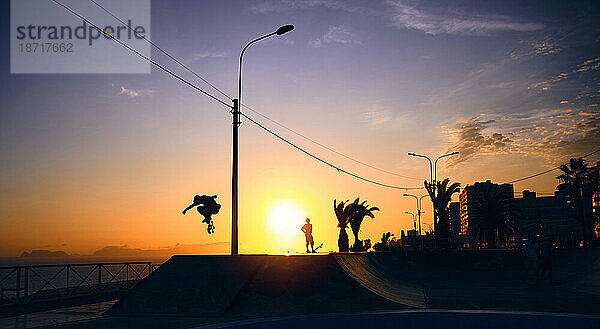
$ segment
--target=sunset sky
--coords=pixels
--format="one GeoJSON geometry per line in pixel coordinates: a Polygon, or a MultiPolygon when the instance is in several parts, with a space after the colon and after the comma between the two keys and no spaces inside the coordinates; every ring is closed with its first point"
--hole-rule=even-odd
{"type": "MultiPolygon", "coordinates": [[[[488,179],[500,183],[533,174],[600,147],[600,4],[596,1],[424,1],[380,0],[359,2],[326,0],[252,1],[180,1],[152,0],[152,40],[230,96],[237,95],[237,63],[240,50],[249,41],[286,24],[295,24],[295,31],[254,44],[244,55],[244,104],[302,134],[359,161],[409,178],[384,173],[350,160],[299,137],[249,111],[244,112],[314,154],[354,173],[391,185],[419,188],[430,174],[427,160],[407,156],[407,151],[435,156],[458,150],[460,155],[439,161],[438,178],[448,177],[464,185],[488,179]]],[[[66,74],[28,75],[10,74],[10,52],[5,45],[0,52],[0,257],[12,257],[33,249],[63,250],[69,253],[89,254],[106,246],[153,249],[185,244],[230,242],[231,118],[228,109],[153,67],[151,74],[66,74]],[[196,211],[180,215],[196,194],[216,194],[223,208],[214,218],[217,232],[210,236],[196,211]]],[[[414,225],[405,211],[415,211],[415,200],[401,196],[405,192],[376,186],[337,172],[278,140],[246,120],[240,129],[240,251],[246,253],[278,253],[305,249],[301,227],[306,217],[313,219],[315,243],[324,243],[323,251],[337,250],[337,224],[332,207],[333,200],[352,200],[358,196],[381,209],[373,220],[365,219],[360,237],[378,240],[388,230],[396,235],[414,225]]],[[[554,192],[556,172],[515,184],[515,192],[529,189],[545,194],[554,192]]],[[[151,57],[213,94],[219,94],[155,50],[151,57]]],[[[10,2],[3,1],[0,38],[8,46],[10,2]]],[[[431,224],[431,205],[425,198],[423,222],[431,224]]]]}

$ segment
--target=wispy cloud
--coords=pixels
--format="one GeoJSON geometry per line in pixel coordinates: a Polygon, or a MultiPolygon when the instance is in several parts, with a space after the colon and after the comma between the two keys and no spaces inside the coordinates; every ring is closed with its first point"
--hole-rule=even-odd
{"type": "Polygon", "coordinates": [[[490,114],[463,120],[458,120],[454,127],[443,127],[444,131],[452,142],[449,150],[460,152],[458,156],[448,160],[448,165],[455,165],[482,155],[515,154],[538,155],[553,163],[561,161],[568,157],[580,156],[596,149],[600,143],[600,112],[594,104],[584,110],[564,109],[536,110],[529,113],[501,114],[490,114]]]}
{"type": "Polygon", "coordinates": [[[496,121],[492,120],[482,121],[477,118],[472,118],[467,120],[462,120],[457,127],[451,128],[448,132],[454,140],[453,146],[451,147],[452,151],[457,151],[460,153],[449,160],[451,165],[461,163],[481,154],[497,153],[506,149],[511,142],[512,133],[507,136],[497,132],[489,134],[484,134],[483,130],[496,121]]]}
{"type": "Polygon", "coordinates": [[[137,89],[139,90],[126,88],[124,86],[120,86],[120,90],[118,94],[119,95],[123,95],[129,98],[136,98],[141,96],[154,94],[157,90],[149,89],[137,89]]]}
{"type": "Polygon", "coordinates": [[[375,110],[374,111],[370,111],[362,113],[363,121],[364,121],[374,126],[380,125],[392,121],[391,113],[388,111],[383,110],[379,111],[375,110]]]}
{"type": "Polygon", "coordinates": [[[586,60],[579,64],[569,71],[559,73],[552,77],[545,80],[540,81],[533,83],[529,86],[529,89],[540,89],[544,91],[556,86],[561,82],[568,79],[573,77],[575,75],[581,74],[585,72],[591,71],[595,71],[600,70],[600,57],[592,58],[593,59],[586,60]]]}
{"type": "Polygon", "coordinates": [[[543,28],[543,25],[529,22],[520,22],[508,17],[504,17],[495,15],[477,15],[464,13],[448,12],[443,12],[429,8],[420,7],[403,0],[388,0],[387,3],[391,10],[391,20],[393,25],[400,29],[418,30],[428,34],[481,35],[503,31],[535,31],[543,28]]]}
{"type": "Polygon", "coordinates": [[[199,60],[207,58],[213,58],[226,57],[227,55],[227,53],[218,51],[214,52],[196,53],[193,55],[195,59],[199,59],[199,60]]]}
{"type": "Polygon", "coordinates": [[[327,31],[323,36],[309,41],[309,46],[316,48],[322,47],[323,45],[328,44],[335,43],[345,45],[358,45],[363,42],[357,37],[355,33],[351,31],[348,27],[342,26],[330,26],[327,31]]]}
{"type": "Polygon", "coordinates": [[[355,12],[360,11],[360,7],[354,6],[344,1],[324,0],[285,0],[281,1],[265,1],[253,4],[250,6],[250,10],[254,13],[259,14],[268,14],[276,12],[281,12],[291,10],[300,10],[318,8],[323,8],[336,9],[351,12],[355,12]]]}
{"type": "Polygon", "coordinates": [[[560,53],[564,49],[555,41],[553,41],[551,36],[547,36],[547,37],[537,40],[527,42],[523,42],[522,46],[510,52],[509,57],[513,60],[521,60],[530,58],[534,58],[542,56],[548,56],[560,53]]]}

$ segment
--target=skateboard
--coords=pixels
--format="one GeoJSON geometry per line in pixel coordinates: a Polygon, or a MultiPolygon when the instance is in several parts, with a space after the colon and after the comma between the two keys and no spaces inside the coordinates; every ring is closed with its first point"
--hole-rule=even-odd
{"type": "Polygon", "coordinates": [[[320,249],[323,245],[323,243],[320,244],[320,245],[313,249],[313,253],[317,253],[317,250],[320,249]]]}
{"type": "Polygon", "coordinates": [[[207,227],[207,231],[209,235],[210,234],[214,233],[215,229],[214,223],[211,220],[207,227]]]}

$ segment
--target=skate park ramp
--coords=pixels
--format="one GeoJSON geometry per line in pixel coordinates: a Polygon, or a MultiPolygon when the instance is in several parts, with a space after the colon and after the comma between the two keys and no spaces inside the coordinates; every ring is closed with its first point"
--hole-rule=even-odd
{"type": "Polygon", "coordinates": [[[398,262],[391,258],[391,254],[374,254],[332,254],[342,269],[357,282],[365,288],[374,293],[398,304],[418,308],[426,308],[427,305],[422,284],[402,274],[402,268],[398,266],[398,262]]]}
{"type": "MultiPolygon", "coordinates": [[[[187,256],[174,256],[148,277],[137,284],[131,292],[116,303],[107,313],[108,315],[155,314],[226,316],[262,316],[347,311],[370,310],[412,307],[386,298],[389,293],[382,296],[363,286],[344,270],[333,255],[291,255],[187,256]]],[[[366,273],[370,271],[353,268],[354,273],[366,273]]],[[[356,263],[349,267],[363,266],[366,262],[356,263]]],[[[413,304],[424,306],[422,294],[420,301],[413,304]]],[[[381,286],[386,278],[378,278],[381,286]]],[[[370,277],[362,281],[371,281],[370,277]]],[[[412,292],[414,287],[407,289],[412,292]]]]}
{"type": "Polygon", "coordinates": [[[107,315],[172,315],[210,319],[215,322],[262,317],[365,311],[421,309],[524,311],[566,313],[596,315],[600,313],[599,265],[600,253],[597,249],[557,250],[554,266],[554,279],[559,281],[559,285],[536,284],[533,273],[524,283],[521,279],[523,260],[520,252],[502,250],[393,253],[359,253],[303,255],[174,256],[148,277],[137,284],[131,292],[120,300],[108,311],[107,315]]]}

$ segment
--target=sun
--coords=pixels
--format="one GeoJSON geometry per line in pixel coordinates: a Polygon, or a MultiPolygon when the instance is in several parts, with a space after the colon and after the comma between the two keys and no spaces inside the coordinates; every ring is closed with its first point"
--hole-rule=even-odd
{"type": "Polygon", "coordinates": [[[300,229],[304,222],[305,214],[302,208],[297,204],[292,201],[280,201],[272,207],[269,214],[269,225],[271,230],[280,237],[290,237],[298,234],[300,229]]]}

